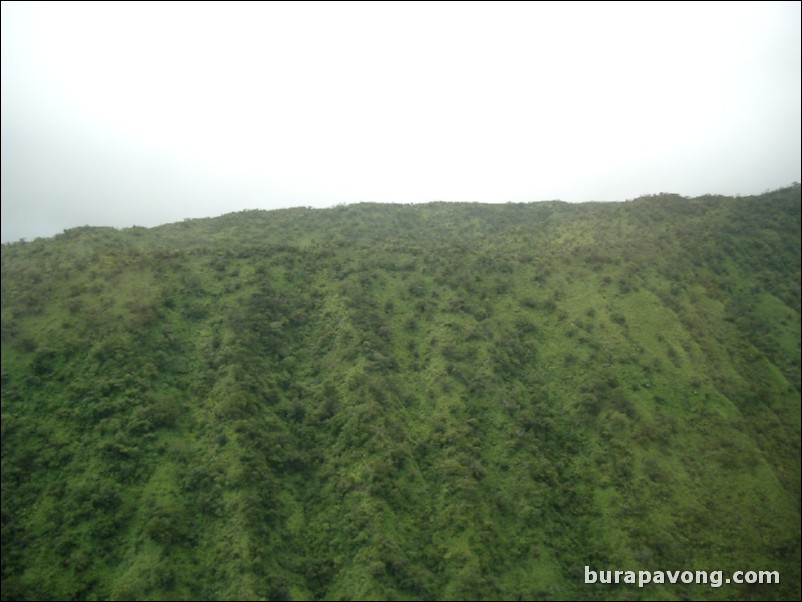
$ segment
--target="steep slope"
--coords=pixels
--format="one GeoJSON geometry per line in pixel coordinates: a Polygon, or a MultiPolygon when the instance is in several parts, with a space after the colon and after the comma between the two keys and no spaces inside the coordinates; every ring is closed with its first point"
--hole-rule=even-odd
{"type": "Polygon", "coordinates": [[[317,598],[436,599],[799,599],[800,590],[800,190],[798,186],[748,198],[653,196],[626,203],[570,205],[558,202],[510,205],[433,204],[412,206],[356,205],[324,210],[253,211],[147,229],[76,228],[51,239],[2,247],[2,594],[4,599],[276,599],[317,598]],[[585,585],[584,566],[597,570],[779,570],[780,585],[585,585]]]}

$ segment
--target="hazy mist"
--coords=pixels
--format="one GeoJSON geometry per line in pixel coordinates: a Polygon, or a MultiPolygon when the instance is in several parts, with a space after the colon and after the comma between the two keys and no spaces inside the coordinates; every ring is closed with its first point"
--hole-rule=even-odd
{"type": "Polygon", "coordinates": [[[800,2],[581,3],[278,3],[2,2],[2,241],[48,236],[77,225],[146,226],[244,209],[360,202],[621,200],[655,192],[753,194],[801,180],[800,2]]]}

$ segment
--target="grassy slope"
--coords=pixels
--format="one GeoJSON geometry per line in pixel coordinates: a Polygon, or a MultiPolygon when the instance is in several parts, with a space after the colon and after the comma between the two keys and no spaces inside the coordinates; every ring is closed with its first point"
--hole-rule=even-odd
{"type": "Polygon", "coordinates": [[[800,196],[798,187],[749,198],[656,196],[620,204],[354,206],[331,209],[240,213],[149,229],[75,229],[51,239],[2,248],[3,597],[8,599],[103,598],[469,598],[798,599],[800,588],[800,196]],[[781,586],[585,586],[584,565],[597,569],[780,570],[781,586]]]}

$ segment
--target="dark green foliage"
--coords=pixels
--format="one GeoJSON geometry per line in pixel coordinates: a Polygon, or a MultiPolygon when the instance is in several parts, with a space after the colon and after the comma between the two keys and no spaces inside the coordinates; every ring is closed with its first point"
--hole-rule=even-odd
{"type": "Polygon", "coordinates": [[[754,197],[689,199],[663,194],[618,204],[356,205],[325,210],[250,211],[148,229],[75,228],[51,239],[5,245],[2,250],[2,597],[18,599],[800,599],[800,190],[797,186],[754,197]],[[748,586],[653,585],[648,587],[584,585],[584,565],[596,570],[753,570],[779,570],[780,585],[748,586]]]}

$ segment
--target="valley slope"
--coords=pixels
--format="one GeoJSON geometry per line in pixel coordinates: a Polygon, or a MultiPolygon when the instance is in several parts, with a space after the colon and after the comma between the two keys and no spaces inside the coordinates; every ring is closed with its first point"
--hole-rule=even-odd
{"type": "Polygon", "coordinates": [[[146,229],[74,228],[52,238],[2,246],[2,599],[800,599],[800,187],[795,186],[751,198],[654,196],[623,203],[355,205],[323,209],[249,211],[146,229]],[[599,570],[779,570],[780,585],[586,585],[583,567],[599,570]]]}

